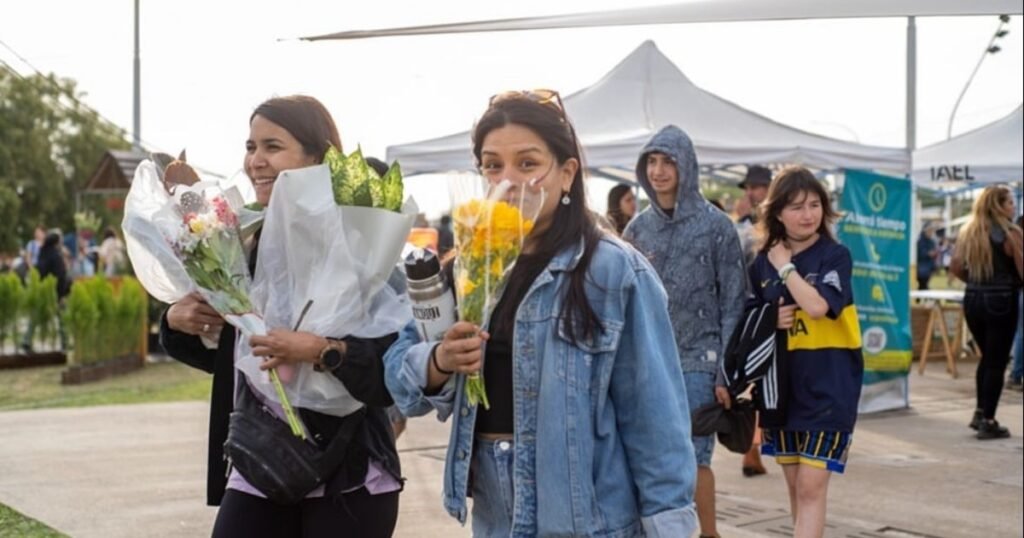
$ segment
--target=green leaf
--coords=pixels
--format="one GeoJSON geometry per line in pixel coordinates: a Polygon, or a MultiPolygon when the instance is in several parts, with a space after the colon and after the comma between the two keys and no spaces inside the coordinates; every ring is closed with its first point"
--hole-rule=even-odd
{"type": "Polygon", "coordinates": [[[391,167],[382,179],[367,163],[360,148],[346,156],[336,148],[330,147],[323,158],[330,171],[334,198],[337,205],[343,205],[378,208],[400,211],[403,187],[400,169],[396,164],[391,167]]]}
{"type": "Polygon", "coordinates": [[[399,163],[396,160],[387,171],[381,181],[383,188],[383,200],[382,207],[399,213],[401,210],[404,186],[403,185],[403,180],[399,163]]]}
{"type": "Polygon", "coordinates": [[[331,172],[332,187],[337,205],[360,205],[358,201],[360,188],[364,186],[363,168],[360,163],[361,155],[353,159],[359,152],[347,157],[334,147],[330,147],[325,156],[325,161],[328,165],[331,172]]]}

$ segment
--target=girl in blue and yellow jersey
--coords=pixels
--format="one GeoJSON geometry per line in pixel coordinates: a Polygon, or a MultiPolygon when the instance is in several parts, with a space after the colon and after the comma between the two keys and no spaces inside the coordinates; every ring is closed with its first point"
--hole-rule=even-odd
{"type": "Polygon", "coordinates": [[[830,229],[837,216],[821,183],[803,167],[791,167],[778,172],[760,209],[763,243],[749,270],[755,301],[779,303],[778,329],[786,331],[786,338],[777,339],[777,345],[786,345],[789,377],[780,384],[787,386],[784,422],[764,430],[763,454],[774,456],[783,469],[788,488],[796,536],[821,536],[824,529],[828,481],[832,472],[843,473],[856,417],[863,372],[860,329],[851,287],[852,260],[849,250],[834,239],[830,229]]]}

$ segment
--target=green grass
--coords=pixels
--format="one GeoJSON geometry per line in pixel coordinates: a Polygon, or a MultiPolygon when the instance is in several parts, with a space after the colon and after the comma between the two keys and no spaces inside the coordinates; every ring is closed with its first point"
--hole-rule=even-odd
{"type": "Polygon", "coordinates": [[[0,538],[54,538],[65,537],[65,535],[39,522],[25,516],[0,503],[0,538]]]}
{"type": "Polygon", "coordinates": [[[42,367],[10,370],[0,370],[0,411],[60,407],[79,407],[100,405],[163,402],[190,400],[208,400],[213,376],[172,360],[172,362],[148,364],[141,369],[128,374],[95,382],[78,385],[61,385],[60,378],[63,366],[42,367]]]}

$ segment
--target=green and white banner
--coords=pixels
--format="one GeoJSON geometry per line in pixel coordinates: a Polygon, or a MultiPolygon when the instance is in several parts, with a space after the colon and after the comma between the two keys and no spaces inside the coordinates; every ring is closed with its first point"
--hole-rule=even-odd
{"type": "Polygon", "coordinates": [[[852,286],[860,323],[865,364],[864,379],[859,411],[865,413],[909,406],[908,374],[912,359],[909,294],[910,290],[910,248],[912,188],[910,181],[862,171],[848,170],[840,204],[845,215],[839,224],[839,240],[850,249],[853,260],[852,286]]]}

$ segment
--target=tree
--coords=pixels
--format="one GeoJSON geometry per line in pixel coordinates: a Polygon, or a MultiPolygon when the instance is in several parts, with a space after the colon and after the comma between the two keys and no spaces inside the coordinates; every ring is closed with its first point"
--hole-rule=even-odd
{"type": "Polygon", "coordinates": [[[17,252],[20,246],[20,235],[17,229],[18,218],[20,214],[19,199],[15,191],[6,185],[0,184],[0,215],[4,215],[0,220],[0,253],[13,253],[17,252]]]}
{"type": "Polygon", "coordinates": [[[130,147],[123,130],[105,121],[94,111],[81,103],[82,93],[77,90],[73,80],[52,75],[35,75],[23,77],[4,66],[0,66],[0,207],[3,217],[0,227],[0,250],[9,250],[28,238],[35,226],[60,227],[65,230],[72,230],[75,195],[82,189],[105,151],[109,149],[126,149],[130,147]],[[14,201],[19,210],[9,212],[7,207],[14,201]]]}

